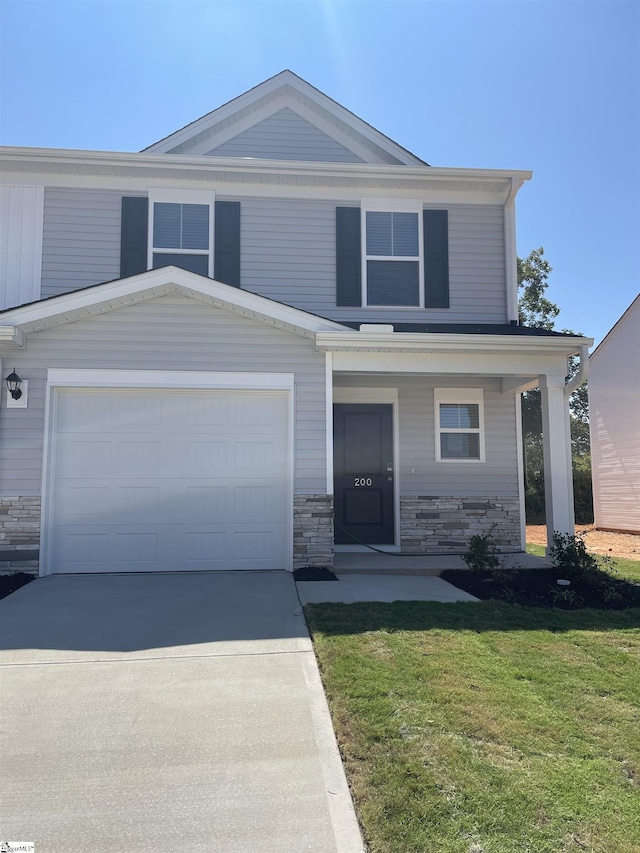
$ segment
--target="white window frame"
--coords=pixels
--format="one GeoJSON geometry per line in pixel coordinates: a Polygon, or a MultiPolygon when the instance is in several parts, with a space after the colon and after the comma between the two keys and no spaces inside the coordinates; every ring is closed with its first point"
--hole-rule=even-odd
{"type": "Polygon", "coordinates": [[[408,310],[424,308],[424,288],[421,284],[424,280],[424,238],[422,217],[423,207],[423,200],[390,198],[362,198],[361,203],[361,258],[362,282],[361,303],[363,307],[391,310],[401,309],[408,310]],[[418,245],[419,253],[418,257],[398,256],[367,256],[366,241],[366,216],[368,212],[403,213],[415,213],[418,217],[418,245]],[[418,261],[418,303],[414,305],[377,305],[368,301],[367,275],[367,260],[378,261],[418,261]]]}
{"type": "Polygon", "coordinates": [[[484,396],[482,388],[460,388],[454,389],[434,388],[435,454],[436,462],[459,464],[476,464],[485,462],[484,396]],[[442,428],[440,424],[440,407],[442,403],[467,404],[478,404],[479,428],[442,428]],[[442,458],[441,453],[441,443],[440,438],[442,433],[449,434],[477,434],[479,438],[479,458],[442,458]]]}
{"type": "Polygon", "coordinates": [[[149,270],[153,269],[153,254],[159,254],[208,255],[208,278],[214,278],[214,227],[215,205],[215,192],[207,190],[185,189],[150,188],[148,194],[149,205],[148,228],[148,255],[147,266],[149,270]],[[209,247],[207,251],[203,250],[168,248],[154,248],[153,241],[153,229],[156,203],[185,204],[194,204],[207,205],[209,209],[209,247]]]}

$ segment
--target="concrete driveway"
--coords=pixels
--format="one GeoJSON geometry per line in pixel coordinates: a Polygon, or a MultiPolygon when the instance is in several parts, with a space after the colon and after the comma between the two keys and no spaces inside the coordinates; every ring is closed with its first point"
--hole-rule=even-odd
{"type": "Polygon", "coordinates": [[[1,769],[0,838],[34,841],[37,853],[76,850],[97,853],[175,850],[234,853],[357,853],[362,847],[312,649],[290,573],[231,573],[58,577],[39,579],[0,602],[0,765],[1,769]]]}

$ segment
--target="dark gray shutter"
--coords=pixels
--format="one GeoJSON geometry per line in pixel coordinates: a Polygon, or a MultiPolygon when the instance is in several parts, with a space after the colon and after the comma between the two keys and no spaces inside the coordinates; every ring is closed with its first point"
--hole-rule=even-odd
{"type": "Polygon", "coordinates": [[[240,288],[240,202],[215,201],[214,250],[214,276],[215,280],[240,288]]]}
{"type": "Polygon", "coordinates": [[[121,213],[121,237],[120,274],[121,278],[138,274],[147,271],[148,210],[148,199],[144,197],[123,197],[121,213]]]}
{"type": "Polygon", "coordinates": [[[336,301],[337,306],[361,306],[361,212],[359,208],[353,207],[336,207],[336,286],[337,290],[336,301]]]}
{"type": "Polygon", "coordinates": [[[423,210],[424,244],[425,302],[425,308],[449,308],[449,279],[448,256],[448,210],[423,210]]]}

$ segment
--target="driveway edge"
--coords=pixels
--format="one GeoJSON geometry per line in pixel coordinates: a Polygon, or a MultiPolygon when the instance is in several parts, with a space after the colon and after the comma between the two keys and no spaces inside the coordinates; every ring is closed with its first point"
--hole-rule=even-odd
{"type": "Polygon", "coordinates": [[[302,666],[308,692],[315,740],[317,744],[325,790],[328,810],[338,853],[366,853],[335,735],[327,701],[314,652],[312,650],[309,655],[302,655],[302,666]]]}

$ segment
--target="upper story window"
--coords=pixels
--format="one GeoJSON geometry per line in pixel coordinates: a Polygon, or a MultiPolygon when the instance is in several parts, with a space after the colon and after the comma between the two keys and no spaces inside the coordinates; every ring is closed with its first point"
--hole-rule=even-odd
{"type": "Polygon", "coordinates": [[[209,277],[213,277],[213,226],[214,194],[208,191],[192,190],[172,190],[163,189],[149,191],[150,214],[149,219],[149,269],[172,265],[209,277]]]}
{"type": "Polygon", "coordinates": [[[424,307],[423,272],[423,241],[421,215],[422,203],[390,200],[364,200],[362,208],[363,224],[362,232],[363,260],[362,304],[366,306],[397,306],[424,307]]]}
{"type": "Polygon", "coordinates": [[[435,411],[436,461],[469,462],[485,462],[483,395],[482,389],[435,389],[435,411]]]}

